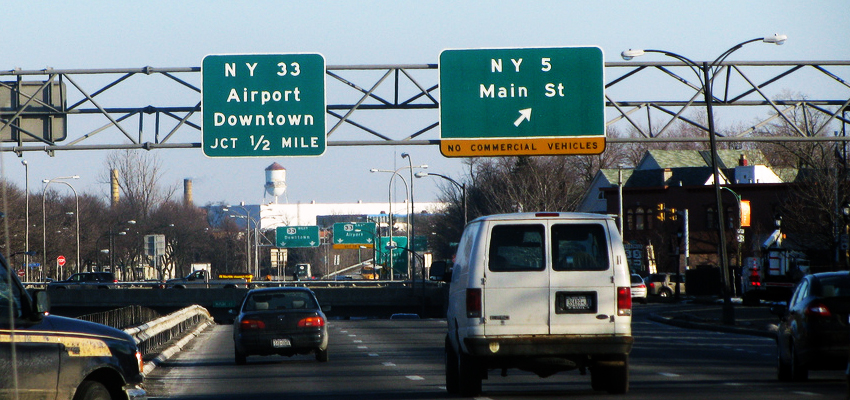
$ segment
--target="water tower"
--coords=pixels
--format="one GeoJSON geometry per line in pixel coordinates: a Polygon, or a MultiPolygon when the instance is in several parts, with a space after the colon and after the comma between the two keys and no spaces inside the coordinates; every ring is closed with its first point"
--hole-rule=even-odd
{"type": "Polygon", "coordinates": [[[265,176],[266,180],[265,187],[265,191],[270,195],[274,196],[274,202],[277,203],[277,199],[280,195],[284,195],[286,190],[286,169],[276,162],[273,163],[265,169],[265,176]]]}

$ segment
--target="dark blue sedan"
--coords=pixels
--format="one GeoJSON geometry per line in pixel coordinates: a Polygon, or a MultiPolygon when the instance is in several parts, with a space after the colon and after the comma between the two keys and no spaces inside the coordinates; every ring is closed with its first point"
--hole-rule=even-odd
{"type": "Polygon", "coordinates": [[[233,328],[233,335],[235,347],[235,362],[239,365],[245,364],[249,355],[277,355],[292,356],[298,354],[314,354],[319,363],[328,361],[328,341],[327,320],[312,291],[305,288],[273,288],[255,289],[248,292],[239,309],[233,328]]]}
{"type": "Polygon", "coordinates": [[[787,307],[780,307],[773,309],[781,318],[777,339],[777,362],[778,378],[783,381],[800,381],[808,379],[808,370],[840,370],[847,367],[848,355],[850,348],[850,324],[847,319],[850,314],[850,272],[843,271],[813,274],[805,276],[798,284],[787,307]]]}

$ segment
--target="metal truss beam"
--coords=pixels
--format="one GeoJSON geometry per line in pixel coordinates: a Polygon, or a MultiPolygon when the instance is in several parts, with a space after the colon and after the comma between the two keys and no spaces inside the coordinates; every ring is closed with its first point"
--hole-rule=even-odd
{"type": "MultiPolygon", "coordinates": [[[[21,99],[16,103],[0,103],[0,131],[9,126],[18,128],[20,133],[15,140],[0,144],[0,151],[11,152],[85,150],[199,148],[201,135],[200,67],[171,68],[143,67],[115,69],[57,69],[0,71],[0,88],[21,99]],[[68,120],[67,138],[62,141],[52,141],[16,125],[16,118],[45,113],[68,120]],[[66,103],[57,107],[42,100],[40,92],[55,82],[65,91],[66,103]],[[22,82],[42,82],[37,93],[22,93],[22,82]]],[[[843,141],[848,139],[828,132],[850,122],[846,114],[850,109],[850,61],[789,61],[737,62],[723,62],[716,74],[713,105],[722,108],[734,117],[724,117],[718,140],[728,142],[843,141]],[[779,124],[788,127],[778,137],[775,129],[779,124]]],[[[328,122],[327,127],[328,146],[439,145],[438,68],[436,64],[407,64],[403,65],[335,65],[326,68],[328,122]]],[[[708,142],[703,112],[705,105],[699,80],[689,66],[676,62],[615,62],[605,64],[607,127],[619,132],[608,137],[608,143],[659,142],[708,142]],[[692,127],[671,135],[677,124],[692,127]],[[682,136],[681,132],[691,132],[691,137],[682,136]]]]}

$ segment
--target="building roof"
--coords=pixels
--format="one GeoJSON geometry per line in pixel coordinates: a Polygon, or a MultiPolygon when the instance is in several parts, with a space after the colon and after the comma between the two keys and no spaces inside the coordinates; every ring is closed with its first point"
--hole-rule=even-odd
{"type": "MultiPolygon", "coordinates": [[[[654,169],[697,167],[711,167],[711,153],[707,150],[648,150],[635,168],[639,170],[654,169]]],[[[767,159],[760,150],[718,150],[718,157],[720,162],[719,168],[724,169],[734,168],[739,165],[742,155],[746,158],[751,165],[768,165],[767,159]]]]}

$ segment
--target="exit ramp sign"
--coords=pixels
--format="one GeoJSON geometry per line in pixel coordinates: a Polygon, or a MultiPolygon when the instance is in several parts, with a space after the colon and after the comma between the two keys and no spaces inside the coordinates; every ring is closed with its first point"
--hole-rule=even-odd
{"type": "Polygon", "coordinates": [[[321,244],[318,226],[285,226],[276,228],[276,246],[279,248],[306,248],[317,247],[321,244]]]}
{"type": "Polygon", "coordinates": [[[300,54],[257,54],[209,55],[204,58],[202,64],[202,146],[205,156],[212,157],[320,156],[324,153],[326,146],[326,129],[325,60],[321,54],[304,53],[300,54]]]}
{"type": "Polygon", "coordinates": [[[523,48],[444,50],[439,56],[441,153],[448,157],[586,154],[601,154],[605,148],[603,53],[599,47],[571,47],[567,48],[523,48]]]}

